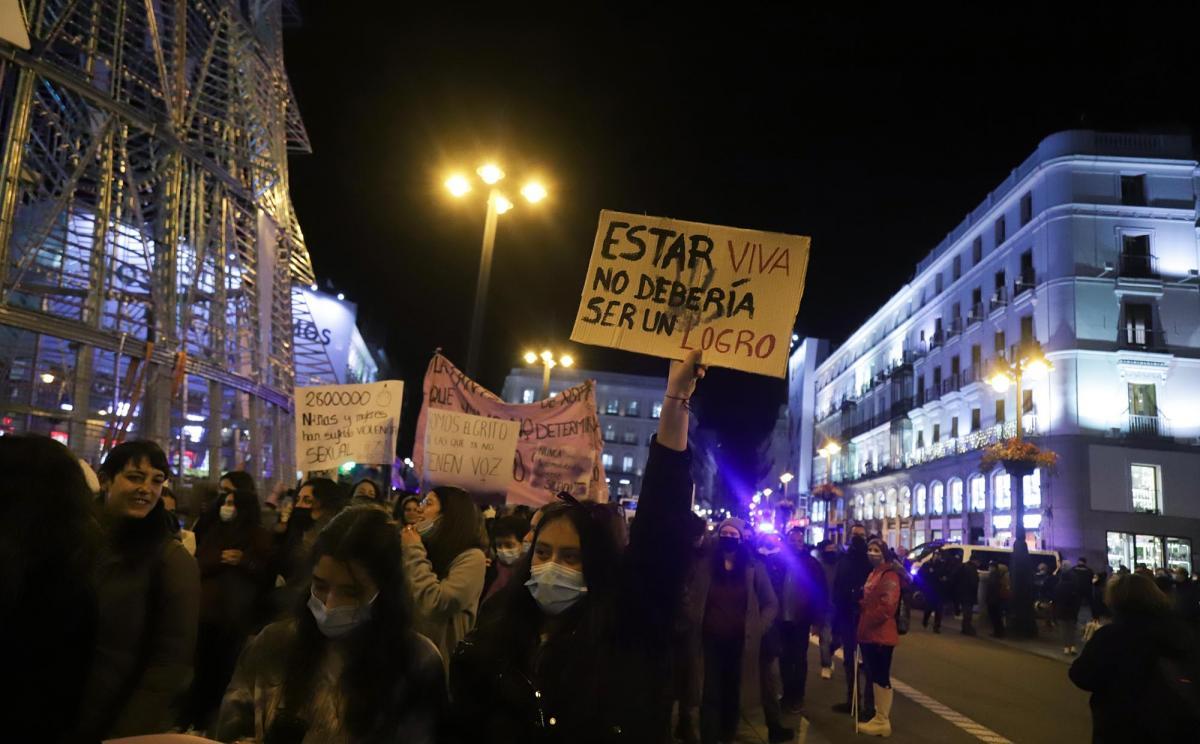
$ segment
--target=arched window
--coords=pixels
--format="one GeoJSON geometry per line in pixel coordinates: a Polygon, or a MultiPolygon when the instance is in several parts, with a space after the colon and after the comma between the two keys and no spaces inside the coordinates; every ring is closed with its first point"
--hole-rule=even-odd
{"type": "Polygon", "coordinates": [[[933,515],[940,515],[944,513],[945,507],[945,493],[944,484],[939,481],[935,481],[931,487],[931,496],[930,513],[933,515]]]}
{"type": "Polygon", "coordinates": [[[986,507],[986,481],[982,475],[976,475],[971,478],[969,482],[969,511],[978,513],[984,511],[986,507]]]}
{"type": "Polygon", "coordinates": [[[927,514],[927,492],[926,488],[923,484],[917,486],[915,491],[916,509],[916,514],[923,516],[927,514]]]}
{"type": "Polygon", "coordinates": [[[886,498],[883,491],[878,491],[875,495],[875,517],[882,520],[888,516],[886,513],[886,498]]]}
{"type": "Polygon", "coordinates": [[[896,518],[899,514],[899,507],[897,499],[897,493],[895,489],[888,489],[886,496],[886,514],[888,518],[896,518]]]}
{"type": "Polygon", "coordinates": [[[993,477],[993,507],[994,511],[1007,511],[1011,509],[1011,503],[1010,480],[1009,476],[1004,470],[999,470],[993,477]]]}
{"type": "Polygon", "coordinates": [[[949,483],[949,513],[955,515],[963,513],[964,499],[964,485],[962,480],[958,478],[954,478],[949,483]]]}
{"type": "Polygon", "coordinates": [[[1032,474],[1023,477],[1023,500],[1026,508],[1040,508],[1042,502],[1040,485],[1041,487],[1040,468],[1035,468],[1032,474]]]}
{"type": "Polygon", "coordinates": [[[905,518],[908,518],[912,516],[912,499],[911,490],[906,486],[901,489],[900,496],[900,515],[905,518]]]}
{"type": "Polygon", "coordinates": [[[872,518],[869,509],[869,505],[864,495],[859,495],[857,498],[857,512],[856,519],[863,520],[872,518]]]}

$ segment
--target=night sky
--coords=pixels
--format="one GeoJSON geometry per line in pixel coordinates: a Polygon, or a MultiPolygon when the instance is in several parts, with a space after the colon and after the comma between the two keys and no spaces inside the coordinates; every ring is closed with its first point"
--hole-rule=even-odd
{"type": "MultiPolygon", "coordinates": [[[[497,391],[525,348],[569,350],[584,368],[665,374],[667,361],[568,343],[601,208],[813,236],[808,283],[797,322],[797,332],[841,341],[911,277],[920,260],[1051,132],[1073,128],[1194,134],[1200,118],[1194,19],[1164,14],[1141,20],[1107,14],[1092,3],[1078,15],[1042,4],[1034,11],[921,19],[904,3],[880,14],[836,15],[817,7],[788,10],[737,2],[722,12],[689,10],[685,15],[612,4],[573,4],[569,12],[520,14],[521,3],[467,8],[451,3],[300,2],[303,23],[284,32],[286,64],[315,153],[290,158],[292,195],[318,276],[358,304],[363,332],[386,348],[397,377],[409,384],[400,453],[410,452],[423,372],[435,347],[464,366],[485,207],[483,191],[454,202],[441,185],[452,166],[470,173],[489,155],[502,162],[514,193],[523,173],[547,178],[552,197],[535,208],[523,203],[500,219],[479,382],[497,391]]],[[[704,385],[698,412],[704,424],[719,430],[732,465],[745,460],[771,427],[785,391],[783,382],[718,369],[704,385]]]]}

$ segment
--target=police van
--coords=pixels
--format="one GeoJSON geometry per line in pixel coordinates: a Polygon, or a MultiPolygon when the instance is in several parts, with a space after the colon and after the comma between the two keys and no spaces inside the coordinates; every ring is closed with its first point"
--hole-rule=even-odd
{"type": "MultiPolygon", "coordinates": [[[[986,576],[990,564],[994,562],[1011,567],[1013,551],[1011,547],[998,547],[933,541],[916,546],[910,553],[909,574],[915,578],[918,574],[921,566],[939,556],[945,561],[957,559],[964,563],[973,560],[977,561],[981,580],[986,576]]],[[[1062,557],[1057,551],[1039,550],[1029,550],[1031,564],[1036,571],[1037,564],[1046,563],[1051,573],[1057,572],[1062,557]]],[[[914,607],[921,608],[925,605],[919,589],[914,596],[914,607]]],[[[984,582],[981,581],[979,601],[976,603],[982,605],[984,582]]]]}

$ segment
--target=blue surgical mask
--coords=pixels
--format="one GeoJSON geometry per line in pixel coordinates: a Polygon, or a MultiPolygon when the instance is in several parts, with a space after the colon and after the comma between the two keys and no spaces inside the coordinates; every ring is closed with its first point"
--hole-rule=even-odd
{"type": "Polygon", "coordinates": [[[548,614],[557,615],[575,605],[588,591],[583,573],[554,562],[547,562],[531,567],[531,577],[525,584],[541,609],[548,614]]]}
{"type": "Polygon", "coordinates": [[[329,608],[310,591],[310,597],[307,604],[321,633],[331,639],[340,638],[371,618],[371,606],[379,594],[374,596],[365,605],[343,606],[329,608]]]}

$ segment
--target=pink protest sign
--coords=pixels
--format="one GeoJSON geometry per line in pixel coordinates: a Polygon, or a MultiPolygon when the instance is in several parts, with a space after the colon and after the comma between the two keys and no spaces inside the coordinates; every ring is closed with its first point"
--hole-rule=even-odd
{"type": "Polygon", "coordinates": [[[519,422],[519,433],[512,468],[512,479],[506,491],[506,503],[540,506],[553,500],[558,492],[567,491],[576,497],[607,501],[607,488],[600,455],[603,448],[592,381],[564,390],[553,397],[533,404],[509,404],[472,380],[440,354],[435,354],[427,369],[423,386],[423,401],[417,424],[413,458],[415,468],[426,484],[453,483],[453,474],[470,473],[479,444],[479,437],[489,434],[480,428],[461,438],[462,450],[455,454],[453,436],[440,438],[435,456],[437,463],[427,462],[431,454],[427,441],[429,411],[450,411],[488,418],[519,422]]]}

